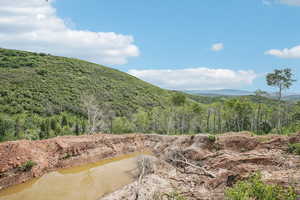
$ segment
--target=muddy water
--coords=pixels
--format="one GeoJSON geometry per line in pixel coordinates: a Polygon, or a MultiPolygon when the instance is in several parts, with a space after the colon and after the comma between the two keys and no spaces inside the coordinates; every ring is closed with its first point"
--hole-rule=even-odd
{"type": "Polygon", "coordinates": [[[23,184],[17,185],[2,191],[0,191],[0,200],[94,200],[108,193],[110,193],[134,181],[134,172],[136,168],[136,161],[138,154],[132,154],[124,156],[105,160],[99,162],[57,171],[49,173],[38,179],[34,179],[23,184]]]}

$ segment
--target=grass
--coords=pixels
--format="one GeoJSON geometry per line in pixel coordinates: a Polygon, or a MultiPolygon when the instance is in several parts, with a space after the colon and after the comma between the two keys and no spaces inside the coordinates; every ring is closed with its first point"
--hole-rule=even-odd
{"type": "Polygon", "coordinates": [[[289,144],[288,147],[288,152],[291,153],[298,155],[300,155],[300,143],[296,143],[292,144],[289,144]]]}
{"type": "Polygon", "coordinates": [[[22,164],[19,168],[19,170],[25,172],[30,171],[36,164],[37,166],[37,163],[31,160],[28,161],[22,164]]]}

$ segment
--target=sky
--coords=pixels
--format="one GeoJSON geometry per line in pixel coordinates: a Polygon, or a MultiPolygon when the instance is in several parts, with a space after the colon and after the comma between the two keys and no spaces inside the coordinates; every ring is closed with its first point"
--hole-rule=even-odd
{"type": "MultiPolygon", "coordinates": [[[[187,90],[236,89],[254,90],[259,89],[270,91],[276,90],[266,85],[265,75],[274,70],[288,67],[292,69],[295,74],[295,79],[300,79],[300,0],[187,0],[183,1],[167,0],[64,0],[0,0],[0,47],[50,53],[56,55],[79,58],[118,69],[128,73],[146,81],[167,89],[187,90]]],[[[299,81],[295,83],[290,92],[300,92],[300,86],[299,81]]]]}

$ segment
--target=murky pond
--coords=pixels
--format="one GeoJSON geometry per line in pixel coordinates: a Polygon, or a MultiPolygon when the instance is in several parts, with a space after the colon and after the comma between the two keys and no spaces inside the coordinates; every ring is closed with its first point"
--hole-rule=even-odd
{"type": "Polygon", "coordinates": [[[133,173],[136,168],[136,159],[141,153],[137,154],[132,154],[85,165],[61,170],[47,174],[38,179],[34,179],[23,184],[13,186],[5,190],[0,191],[0,200],[95,200],[104,195],[112,192],[134,181],[133,173]]]}

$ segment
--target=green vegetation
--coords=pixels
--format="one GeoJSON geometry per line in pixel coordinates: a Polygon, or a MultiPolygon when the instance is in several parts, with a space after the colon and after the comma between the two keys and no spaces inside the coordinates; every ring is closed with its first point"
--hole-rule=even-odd
{"type": "Polygon", "coordinates": [[[227,199],[228,200],[250,200],[254,199],[261,200],[295,200],[297,199],[297,195],[292,187],[285,188],[281,186],[277,185],[266,184],[262,181],[260,172],[252,175],[249,179],[244,181],[240,181],[235,184],[233,188],[229,188],[225,191],[225,195],[227,199]]]}
{"type": "MultiPolygon", "coordinates": [[[[53,56],[48,54],[27,52],[14,50],[0,49],[0,141],[23,139],[35,140],[64,135],[76,135],[97,133],[97,132],[118,134],[135,132],[144,133],[175,134],[190,134],[205,133],[218,134],[231,131],[250,131],[260,135],[271,133],[288,134],[300,130],[300,103],[281,101],[264,97],[258,91],[256,95],[241,97],[206,97],[187,94],[181,92],[164,90],[147,83],[120,71],[95,64],[75,59],[53,56]]],[[[286,89],[291,83],[281,87],[286,89]]]]}
{"type": "Polygon", "coordinates": [[[96,98],[98,102],[109,104],[119,115],[124,115],[132,113],[141,107],[146,108],[166,105],[166,101],[171,92],[161,89],[120,71],[95,64],[75,59],[54,56],[13,50],[0,49],[0,110],[8,114],[32,113],[47,116],[59,113],[63,110],[72,113],[81,114],[80,103],[80,99],[83,94],[93,94],[96,98]]]}
{"type": "Polygon", "coordinates": [[[289,144],[288,147],[288,152],[291,153],[298,155],[300,155],[300,143],[296,143],[292,144],[289,144]]]}
{"type": "Polygon", "coordinates": [[[268,85],[274,87],[278,87],[279,91],[278,93],[279,99],[280,101],[282,97],[282,91],[291,87],[293,82],[295,82],[296,81],[292,78],[293,76],[292,71],[290,68],[286,68],[286,69],[279,70],[277,69],[272,73],[267,74],[266,78],[267,82],[268,85]]]}
{"type": "Polygon", "coordinates": [[[214,143],[216,140],[216,136],[212,135],[209,135],[208,138],[210,142],[214,143]]]}
{"type": "Polygon", "coordinates": [[[19,170],[25,172],[30,171],[32,168],[33,167],[36,165],[37,165],[37,163],[31,160],[30,160],[26,162],[19,167],[19,170]]]}
{"type": "Polygon", "coordinates": [[[34,139],[40,139],[52,137],[57,135],[74,134],[81,134],[87,132],[87,118],[86,113],[81,105],[81,100],[82,96],[93,95],[101,108],[105,107],[114,111],[116,116],[128,116],[135,112],[140,108],[162,107],[167,105],[172,92],[161,89],[120,71],[95,64],[75,59],[53,56],[41,53],[34,53],[14,50],[0,49],[0,141],[9,140],[14,140],[19,138],[34,139]]]}

